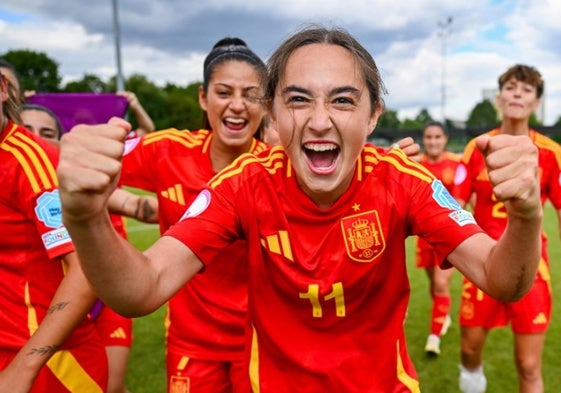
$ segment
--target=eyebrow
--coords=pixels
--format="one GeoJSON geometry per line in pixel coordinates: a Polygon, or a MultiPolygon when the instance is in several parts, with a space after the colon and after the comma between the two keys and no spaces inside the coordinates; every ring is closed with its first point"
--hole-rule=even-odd
{"type": "MultiPolygon", "coordinates": [[[[213,85],[215,86],[222,87],[230,89],[233,89],[234,87],[226,83],[218,82],[213,85]]],[[[245,91],[253,89],[259,89],[259,85],[251,85],[249,86],[243,87],[242,90],[245,91]]]]}
{"type": "MultiPolygon", "coordinates": [[[[347,86],[343,86],[335,88],[329,91],[329,96],[337,95],[343,93],[350,93],[356,95],[360,95],[360,90],[355,87],[349,85],[347,86]]],[[[289,93],[301,93],[311,95],[308,89],[294,85],[290,85],[282,89],[281,94],[282,95],[289,93]]]]}

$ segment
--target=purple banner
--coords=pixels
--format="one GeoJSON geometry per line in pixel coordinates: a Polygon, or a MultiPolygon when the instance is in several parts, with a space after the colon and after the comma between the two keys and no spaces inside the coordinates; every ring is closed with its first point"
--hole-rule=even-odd
{"type": "Polygon", "coordinates": [[[125,97],[109,93],[38,93],[28,98],[27,102],[31,104],[35,104],[44,106],[52,110],[59,118],[63,127],[63,132],[68,132],[75,124],[96,124],[105,123],[113,116],[120,117],[124,117],[129,103],[125,97]]]}

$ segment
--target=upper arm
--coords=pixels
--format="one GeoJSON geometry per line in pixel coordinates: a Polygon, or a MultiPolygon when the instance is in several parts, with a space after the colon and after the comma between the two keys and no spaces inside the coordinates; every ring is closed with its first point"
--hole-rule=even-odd
{"type": "Polygon", "coordinates": [[[496,241],[484,233],[480,232],[469,237],[462,242],[448,255],[447,260],[455,267],[466,277],[477,286],[484,290],[486,284],[486,274],[485,263],[488,257],[496,243],[496,241]]]}
{"type": "Polygon", "coordinates": [[[159,239],[148,249],[143,254],[151,261],[153,269],[155,269],[157,278],[156,289],[155,295],[160,297],[160,303],[163,304],[172,296],[204,266],[200,260],[191,249],[174,237],[164,235],[159,239]]]}

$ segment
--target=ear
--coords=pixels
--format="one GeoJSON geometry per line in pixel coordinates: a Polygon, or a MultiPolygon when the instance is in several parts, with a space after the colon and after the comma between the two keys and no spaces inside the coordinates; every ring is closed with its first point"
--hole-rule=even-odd
{"type": "Polygon", "coordinates": [[[207,97],[204,91],[203,86],[202,84],[201,84],[198,89],[198,96],[199,104],[202,110],[206,112],[207,108],[207,97]]]}
{"type": "Polygon", "coordinates": [[[2,74],[0,72],[0,96],[1,102],[3,102],[7,101],[9,97],[8,92],[8,83],[6,77],[2,74]]]}
{"type": "Polygon", "coordinates": [[[383,108],[381,103],[377,103],[375,109],[372,111],[368,126],[369,126],[370,131],[368,132],[367,136],[371,135],[377,125],[377,123],[383,111],[383,108]]]}

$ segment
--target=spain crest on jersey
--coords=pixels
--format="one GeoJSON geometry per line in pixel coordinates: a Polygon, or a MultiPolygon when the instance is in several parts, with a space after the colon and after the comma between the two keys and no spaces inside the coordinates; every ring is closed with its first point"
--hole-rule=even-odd
{"type": "Polygon", "coordinates": [[[365,263],[372,262],[376,257],[382,253],[385,248],[385,240],[380,223],[378,213],[375,209],[367,212],[345,217],[341,221],[341,226],[348,256],[355,261],[365,263]]]}

